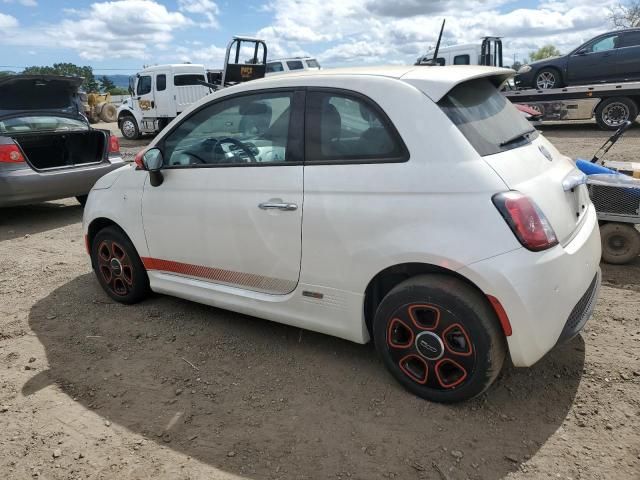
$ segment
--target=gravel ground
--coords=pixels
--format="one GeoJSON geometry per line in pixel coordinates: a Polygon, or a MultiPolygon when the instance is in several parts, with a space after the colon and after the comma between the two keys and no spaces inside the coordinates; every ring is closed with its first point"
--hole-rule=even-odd
{"type": "MultiPolygon", "coordinates": [[[[0,369],[0,470],[4,478],[91,479],[231,479],[543,479],[640,479],[640,259],[625,267],[604,266],[604,284],[594,317],[582,334],[529,369],[506,368],[490,392],[463,405],[445,406],[421,401],[402,390],[384,370],[371,347],[159,295],[131,308],[114,303],[101,291],[91,272],[81,237],[81,208],[74,199],[0,211],[0,369]]],[[[590,125],[545,128],[545,133],[566,155],[590,157],[607,135],[590,125]]],[[[633,160],[640,151],[640,128],[635,128],[614,149],[609,158],[633,160]]],[[[131,156],[147,142],[122,142],[123,151],[131,156]]]]}

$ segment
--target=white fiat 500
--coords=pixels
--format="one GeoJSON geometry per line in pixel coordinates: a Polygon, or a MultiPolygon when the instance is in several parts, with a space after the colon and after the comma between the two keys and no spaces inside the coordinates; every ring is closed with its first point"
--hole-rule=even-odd
{"type": "Polygon", "coordinates": [[[415,394],[432,401],[453,402],[470,398],[486,390],[500,372],[507,350],[515,366],[531,366],[557,344],[576,336],[592,313],[600,283],[600,244],[597,220],[581,173],[526,121],[497,90],[512,71],[485,67],[412,67],[334,70],[274,77],[227,88],[198,102],[176,119],[128,166],[106,175],[94,186],[83,214],[86,243],[98,281],[112,298],[125,304],[141,301],[151,290],[363,343],[373,340],[386,367],[401,384],[415,394]]]}

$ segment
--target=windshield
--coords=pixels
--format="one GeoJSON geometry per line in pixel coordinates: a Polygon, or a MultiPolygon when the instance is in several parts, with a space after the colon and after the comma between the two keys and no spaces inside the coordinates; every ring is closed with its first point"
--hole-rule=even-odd
{"type": "Polygon", "coordinates": [[[320,68],[320,64],[314,59],[307,59],[306,62],[308,67],[311,68],[320,68]]]}
{"type": "Polygon", "coordinates": [[[55,116],[27,116],[23,117],[16,117],[0,120],[0,133],[5,133],[14,134],[21,133],[44,132],[74,131],[81,130],[88,130],[87,124],[81,120],[55,116]]]}
{"type": "Polygon", "coordinates": [[[522,114],[504,97],[488,79],[479,79],[460,84],[450,91],[438,104],[441,108],[481,156],[490,155],[515,148],[531,141],[538,133],[527,134],[532,131],[532,127],[522,114]]]}

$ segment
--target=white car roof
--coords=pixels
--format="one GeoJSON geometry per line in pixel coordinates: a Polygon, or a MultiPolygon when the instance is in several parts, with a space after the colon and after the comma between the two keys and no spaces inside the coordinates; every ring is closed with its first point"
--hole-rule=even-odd
{"type": "Polygon", "coordinates": [[[291,72],[286,75],[270,77],[245,83],[238,87],[232,87],[236,92],[242,90],[242,85],[248,89],[254,89],[260,84],[268,82],[272,86],[286,86],[289,81],[303,77],[330,76],[350,77],[355,76],[379,76],[399,79],[415,86],[425,93],[436,103],[453,88],[460,83],[479,78],[489,78],[498,86],[516,73],[512,70],[505,68],[469,65],[435,66],[423,66],[386,66],[326,69],[315,71],[302,70],[291,72]]]}

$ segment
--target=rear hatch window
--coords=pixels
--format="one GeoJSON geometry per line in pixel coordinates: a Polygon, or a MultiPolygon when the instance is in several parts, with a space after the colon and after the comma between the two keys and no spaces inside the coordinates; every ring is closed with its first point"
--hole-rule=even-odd
{"type": "Polygon", "coordinates": [[[41,116],[22,116],[6,118],[0,120],[0,134],[14,134],[44,132],[52,132],[88,130],[88,126],[85,121],[77,119],[65,117],[43,115],[41,116]]]}
{"type": "Polygon", "coordinates": [[[485,78],[463,83],[453,88],[438,104],[441,108],[481,156],[491,155],[512,149],[531,142],[538,134],[521,113],[496,89],[495,85],[485,78]]]}

